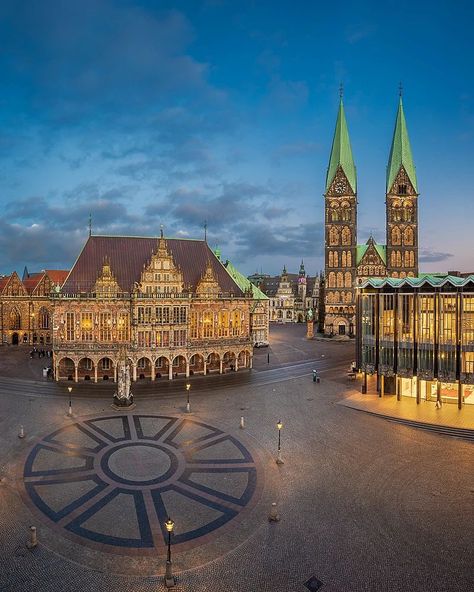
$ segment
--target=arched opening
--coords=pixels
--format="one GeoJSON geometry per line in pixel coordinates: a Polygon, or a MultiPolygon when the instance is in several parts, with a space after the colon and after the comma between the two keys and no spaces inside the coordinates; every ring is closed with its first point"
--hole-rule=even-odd
{"type": "Polygon", "coordinates": [[[204,357],[200,354],[195,354],[191,356],[190,361],[190,373],[191,375],[196,374],[203,374],[204,372],[204,357]]]}
{"type": "Polygon", "coordinates": [[[145,357],[143,357],[138,360],[137,365],[137,380],[151,379],[151,363],[149,359],[145,357]]]}
{"type": "Polygon", "coordinates": [[[93,360],[87,357],[81,359],[78,364],[78,379],[89,380],[93,379],[94,375],[94,365],[93,360]]]}
{"type": "Polygon", "coordinates": [[[16,332],[12,334],[12,345],[18,345],[19,343],[19,336],[16,332]]]}
{"type": "Polygon", "coordinates": [[[247,368],[250,367],[250,358],[251,354],[248,350],[244,350],[239,353],[238,358],[238,367],[239,369],[243,368],[247,368]]]}
{"type": "Polygon", "coordinates": [[[173,360],[172,369],[173,375],[176,379],[179,375],[186,375],[186,360],[184,356],[180,355],[177,355],[173,360]]]}
{"type": "Polygon", "coordinates": [[[59,361],[58,370],[58,379],[69,380],[73,381],[75,373],[75,366],[74,362],[71,358],[63,358],[59,361]]]}
{"type": "Polygon", "coordinates": [[[219,372],[220,368],[220,357],[218,353],[214,352],[213,352],[208,355],[207,362],[207,371],[208,373],[213,372],[219,372]]]}
{"type": "Polygon", "coordinates": [[[21,327],[21,318],[19,313],[17,309],[13,309],[10,313],[9,318],[9,326],[10,330],[19,330],[21,327]]]}
{"type": "Polygon", "coordinates": [[[160,356],[155,363],[155,379],[165,378],[169,378],[169,359],[164,356],[160,356]]]}
{"type": "Polygon", "coordinates": [[[97,374],[98,380],[113,380],[114,376],[114,363],[109,357],[105,357],[100,359],[98,363],[97,374]]]}
{"type": "Polygon", "coordinates": [[[224,354],[223,359],[223,372],[235,370],[235,366],[236,356],[234,352],[229,351],[224,354]]]}

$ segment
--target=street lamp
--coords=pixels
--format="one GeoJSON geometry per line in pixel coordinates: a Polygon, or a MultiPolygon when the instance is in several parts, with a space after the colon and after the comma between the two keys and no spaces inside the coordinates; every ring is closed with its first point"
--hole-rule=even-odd
{"type": "Polygon", "coordinates": [[[175,586],[176,582],[175,578],[172,573],[171,550],[171,535],[173,531],[174,526],[174,522],[169,516],[164,524],[166,529],[168,533],[168,551],[166,564],[165,581],[166,588],[170,588],[175,586]]]}
{"type": "Polygon", "coordinates": [[[68,388],[69,396],[69,403],[68,416],[71,417],[72,417],[72,402],[71,397],[72,387],[70,386],[66,388],[68,388]]]}
{"type": "Polygon", "coordinates": [[[189,396],[191,385],[192,384],[188,383],[186,385],[187,397],[186,412],[189,413],[190,413],[190,401],[189,396]]]}
{"type": "Polygon", "coordinates": [[[281,453],[281,430],[283,426],[283,425],[280,419],[277,424],[278,432],[278,452],[276,462],[278,464],[282,464],[285,462],[282,460],[281,453]]]}

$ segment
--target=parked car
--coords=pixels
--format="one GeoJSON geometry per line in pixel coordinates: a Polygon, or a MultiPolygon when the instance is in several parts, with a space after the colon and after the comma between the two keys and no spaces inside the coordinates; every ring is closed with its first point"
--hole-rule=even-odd
{"type": "Polygon", "coordinates": [[[256,342],[254,345],[255,348],[267,347],[269,346],[269,342],[265,341],[258,341],[260,342],[256,342]]]}

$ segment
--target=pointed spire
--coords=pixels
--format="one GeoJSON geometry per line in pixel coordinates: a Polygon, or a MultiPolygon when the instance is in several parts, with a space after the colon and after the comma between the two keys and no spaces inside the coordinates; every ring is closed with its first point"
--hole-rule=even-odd
{"type": "Polygon", "coordinates": [[[402,165],[403,166],[416,192],[418,192],[416,171],[413,160],[411,148],[404,112],[401,92],[400,90],[399,102],[395,126],[390,153],[387,169],[387,185],[386,189],[387,193],[390,191],[402,165]]]}
{"type": "Polygon", "coordinates": [[[89,218],[89,236],[93,235],[92,234],[92,214],[90,211],[89,218]]]}
{"type": "Polygon", "coordinates": [[[299,275],[302,277],[306,275],[305,273],[304,262],[302,259],[301,262],[299,271],[299,275]]]}
{"type": "Polygon", "coordinates": [[[345,174],[354,193],[356,192],[356,171],[352,153],[347,124],[345,116],[342,94],[341,92],[339,108],[334,136],[332,146],[326,181],[326,190],[327,192],[335,176],[340,165],[345,174]]]}

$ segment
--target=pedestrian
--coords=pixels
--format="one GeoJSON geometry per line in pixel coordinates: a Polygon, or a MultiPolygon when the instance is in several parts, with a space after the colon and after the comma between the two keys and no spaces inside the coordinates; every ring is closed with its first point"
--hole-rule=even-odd
{"type": "Polygon", "coordinates": [[[317,376],[317,371],[314,369],[312,370],[313,382],[316,382],[317,376]]]}

